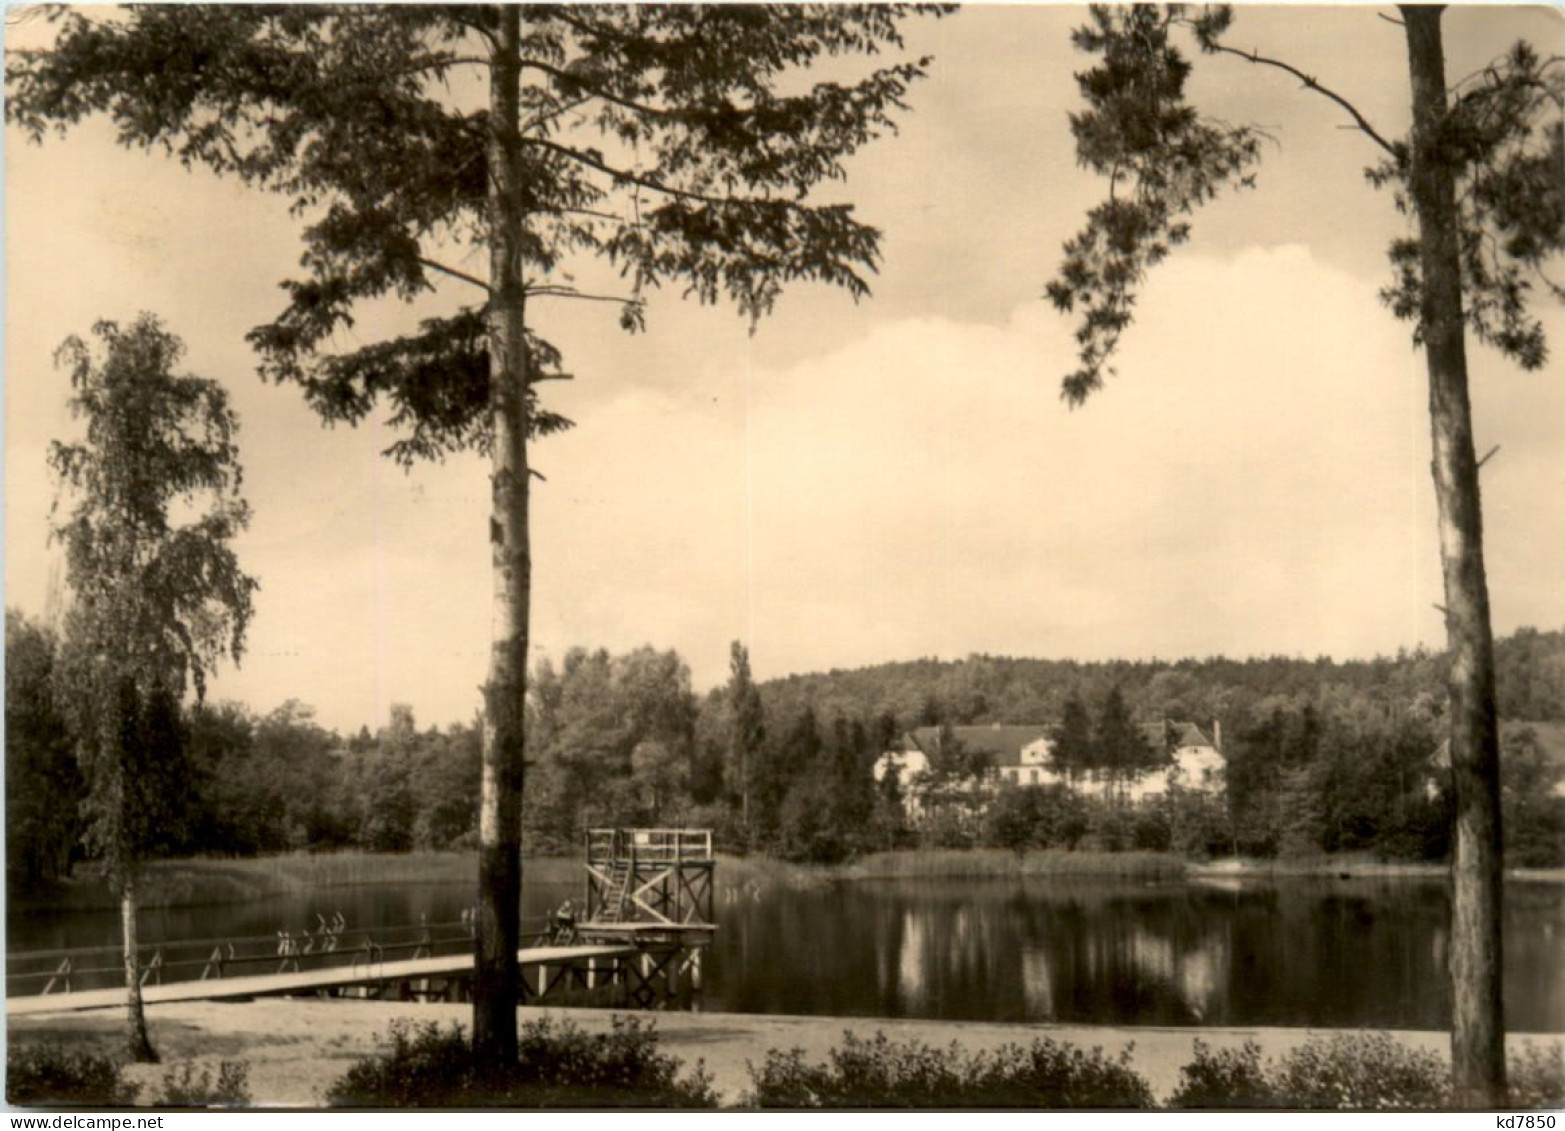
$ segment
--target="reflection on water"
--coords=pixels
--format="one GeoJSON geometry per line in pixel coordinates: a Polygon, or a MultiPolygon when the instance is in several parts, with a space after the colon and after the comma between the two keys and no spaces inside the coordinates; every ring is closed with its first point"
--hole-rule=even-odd
{"type": "MultiPolygon", "coordinates": [[[[719,902],[719,929],[705,969],[704,1009],[770,1013],[1158,1025],[1307,1025],[1437,1029],[1449,1025],[1447,892],[1440,879],[1350,880],[1292,878],[1222,885],[1026,881],[916,880],[828,884],[801,890],[773,887],[719,902]]],[[[147,942],[294,931],[341,911],[353,930],[456,920],[473,891],[449,885],[329,889],[271,900],[144,912],[141,935],[147,942]]],[[[1565,1031],[1565,887],[1513,883],[1506,888],[1506,1010],[1512,1031],[1565,1031]]],[[[117,915],[106,913],[11,916],[8,941],[15,950],[117,943],[117,915]]],[[[528,885],[523,915],[541,916],[567,896],[580,897],[579,884],[528,885]]]]}
{"type": "MultiPolygon", "coordinates": [[[[916,880],[841,884],[806,890],[772,890],[760,901],[724,910],[704,996],[705,1008],[757,1012],[1156,1025],[1352,1025],[1437,1029],[1449,1024],[1449,993],[1445,968],[1449,908],[1444,884],[1437,880],[1287,880],[1231,885],[916,880]]],[[[1507,1018],[1515,1031],[1565,1031],[1565,894],[1559,887],[1513,885],[1506,894],[1507,1018]]]]}

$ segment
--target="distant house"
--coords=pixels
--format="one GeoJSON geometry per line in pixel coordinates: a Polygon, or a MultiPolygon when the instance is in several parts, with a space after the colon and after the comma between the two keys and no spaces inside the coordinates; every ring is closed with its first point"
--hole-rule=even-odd
{"type": "Polygon", "coordinates": [[[1154,726],[1149,731],[1162,730],[1172,750],[1172,766],[1149,774],[1132,784],[1131,796],[1139,798],[1164,795],[1171,786],[1207,793],[1216,793],[1222,791],[1226,761],[1220,750],[1221,725],[1214,719],[1210,736],[1194,723],[1183,722],[1154,726]]]}
{"type": "MultiPolygon", "coordinates": [[[[990,785],[1028,786],[1068,785],[1087,795],[1104,795],[1109,784],[1088,775],[1071,780],[1053,761],[1053,724],[941,727],[927,726],[904,732],[893,749],[887,751],[875,762],[874,777],[879,782],[894,770],[900,778],[911,815],[921,809],[916,780],[940,757],[943,732],[968,755],[982,756],[991,766],[985,777],[964,783],[968,792],[975,793],[990,785]]],[[[1122,784],[1125,798],[1138,802],[1162,796],[1173,786],[1212,794],[1222,790],[1225,762],[1220,750],[1220,728],[1214,720],[1210,736],[1197,725],[1186,722],[1145,724],[1144,729],[1148,744],[1171,751],[1171,765],[1122,784]]]]}

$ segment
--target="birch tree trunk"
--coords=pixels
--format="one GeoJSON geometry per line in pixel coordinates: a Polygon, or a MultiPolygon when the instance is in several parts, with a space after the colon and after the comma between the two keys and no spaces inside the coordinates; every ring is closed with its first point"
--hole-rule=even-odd
{"type": "Polygon", "coordinates": [[[475,943],[474,996],[474,1053],[479,1070],[494,1072],[516,1063],[517,1049],[519,906],[522,873],[520,827],[524,766],[523,708],[530,600],[526,385],[528,381],[521,260],[523,227],[521,154],[519,137],[520,11],[515,5],[498,8],[499,30],[492,47],[489,134],[487,149],[491,296],[487,316],[493,449],[491,459],[492,636],[485,695],[479,823],[479,912],[475,943]]]}
{"type": "Polygon", "coordinates": [[[126,981],[127,1001],[127,1030],[128,1052],[134,1063],[157,1063],[159,1059],[151,1043],[145,1017],[139,966],[135,885],[133,876],[127,875],[123,882],[121,893],[123,960],[126,981]]]}
{"type": "Polygon", "coordinates": [[[1413,104],[1411,193],[1420,235],[1423,289],[1421,323],[1428,373],[1433,446],[1432,468],[1437,498],[1449,661],[1450,759],[1456,809],[1450,964],[1453,998],[1451,1050],[1456,1103],[1461,1107],[1501,1108],[1506,1100],[1502,982],[1502,864],[1494,653],[1483,557],[1480,497],[1465,353],[1458,215],[1453,171],[1439,151],[1447,101],[1439,7],[1402,6],[1408,46],[1413,104]]]}

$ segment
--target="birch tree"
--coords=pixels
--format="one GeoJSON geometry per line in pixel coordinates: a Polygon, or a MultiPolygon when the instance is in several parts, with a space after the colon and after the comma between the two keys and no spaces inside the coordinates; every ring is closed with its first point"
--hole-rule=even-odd
{"type": "Polygon", "coordinates": [[[188,787],[179,720],[179,699],[190,686],[201,697],[209,674],[223,657],[239,661],[257,584],[239,566],[231,541],[249,523],[235,441],[237,422],[222,387],[212,381],[174,373],[183,345],[149,315],[126,328],[102,321],[94,329],[99,352],[77,337],[66,340],[56,358],[71,373],[73,415],[85,422],[85,436],[75,443],[53,442],[48,459],[60,482],[55,537],[64,545],[70,594],[60,677],[89,791],[86,804],[88,844],[99,853],[121,901],[130,1052],[137,1060],[155,1060],[142,1007],[137,942],[137,883],[142,863],[175,838],[181,818],[179,794],[188,787]]]}

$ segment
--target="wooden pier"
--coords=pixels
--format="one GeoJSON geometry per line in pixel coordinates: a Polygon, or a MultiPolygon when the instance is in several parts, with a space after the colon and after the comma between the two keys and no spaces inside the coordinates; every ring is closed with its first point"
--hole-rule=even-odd
{"type": "MultiPolygon", "coordinates": [[[[601,999],[652,1009],[701,989],[702,954],[713,938],[713,857],[710,831],[677,829],[598,829],[587,833],[585,916],[579,920],[558,914],[523,934],[519,1004],[541,1000],[609,1004],[601,999]]],[[[321,920],[319,931],[225,940],[182,940],[151,947],[140,963],[146,1004],[208,1000],[232,1001],[276,996],[363,997],[403,1000],[467,1000],[473,972],[472,919],[465,914],[460,922],[359,930],[321,920]]],[[[6,1010],[12,1017],[123,1006],[125,994],[116,947],[8,953],[6,1010]]]]}
{"type": "MultiPolygon", "coordinates": [[[[236,1001],[283,996],[354,996],[412,1000],[465,1000],[472,975],[471,953],[183,981],[143,986],[143,1001],[148,1005],[199,1000],[236,1001]]],[[[636,945],[579,945],[529,947],[517,953],[522,969],[522,1003],[539,1000],[569,989],[592,989],[626,983],[633,998],[644,988],[640,969],[647,949],[636,945]]],[[[125,989],[112,987],[7,998],[6,1013],[12,1017],[125,1006],[125,989]]]]}

